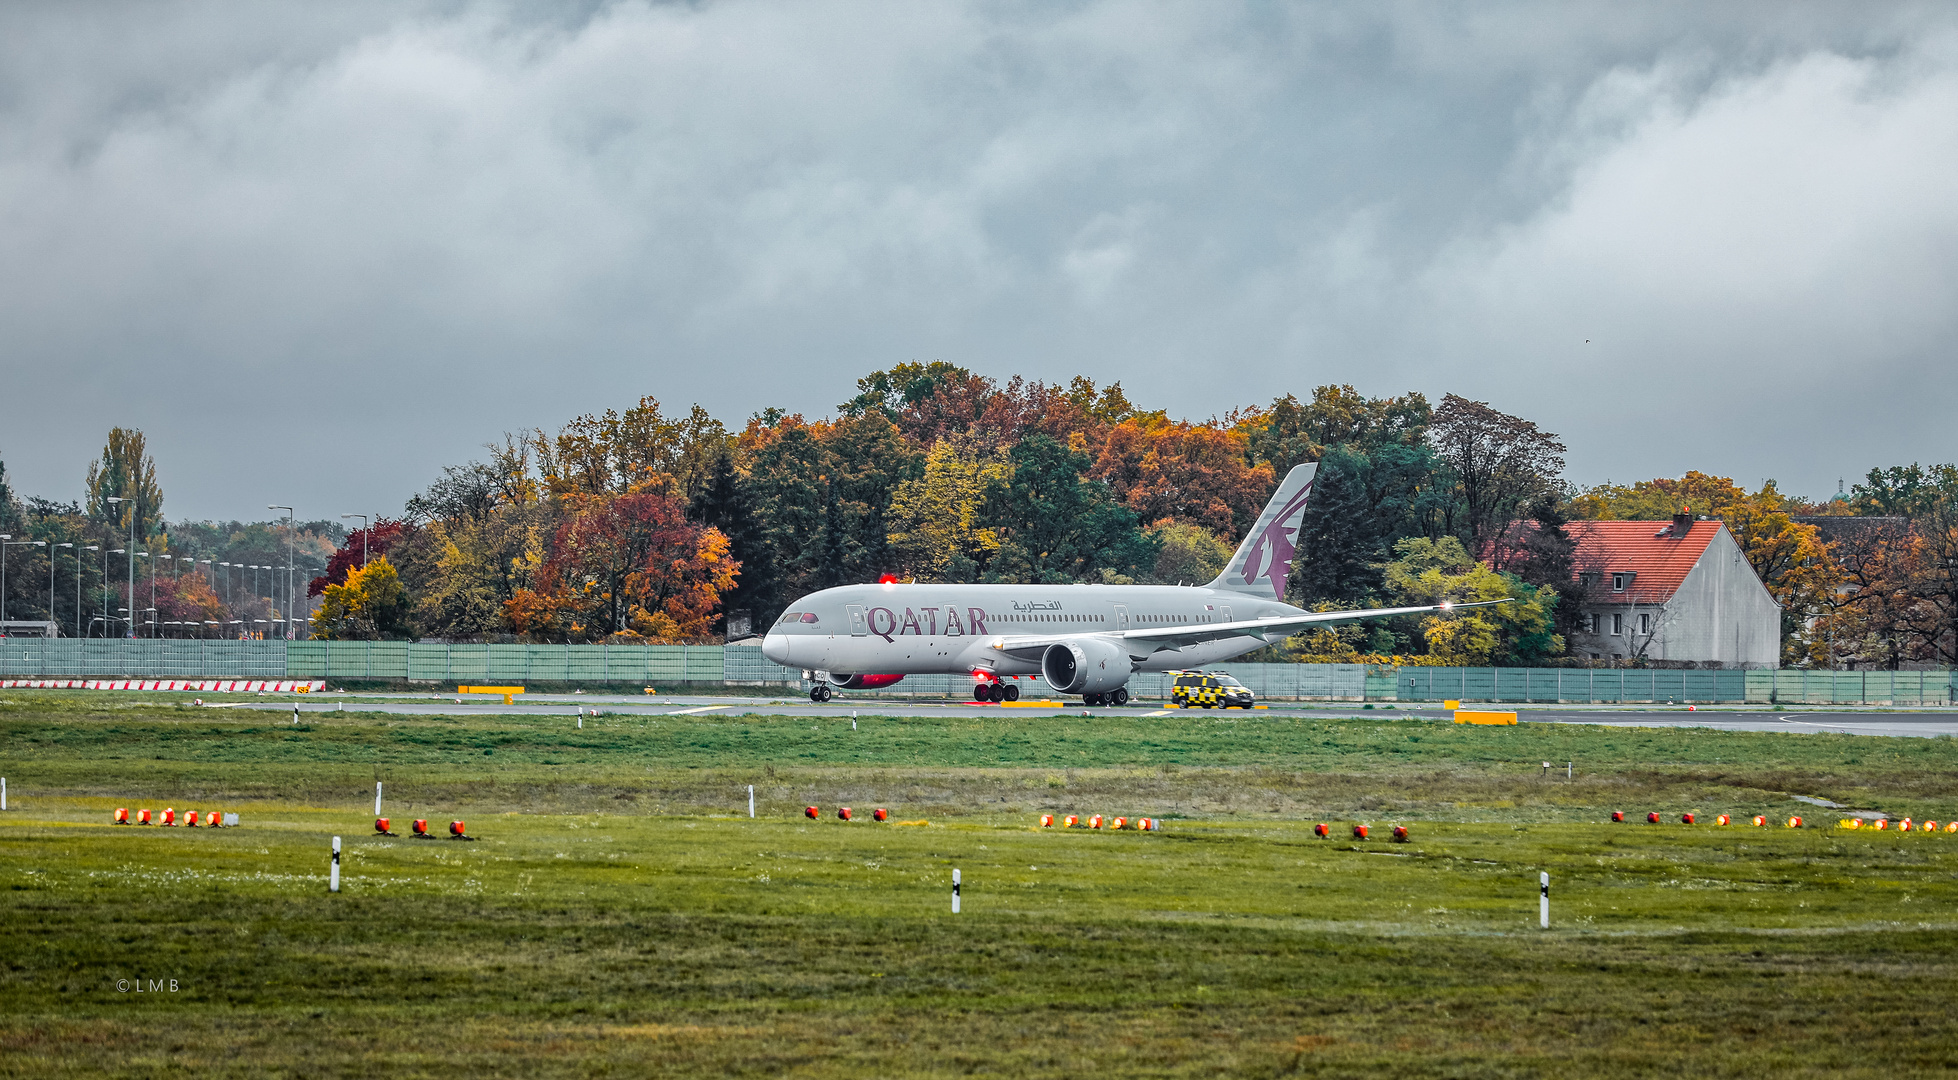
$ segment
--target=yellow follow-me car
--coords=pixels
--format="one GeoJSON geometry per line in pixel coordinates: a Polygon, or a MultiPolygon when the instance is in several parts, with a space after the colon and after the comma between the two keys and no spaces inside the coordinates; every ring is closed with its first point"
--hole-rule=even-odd
{"type": "Polygon", "coordinates": [[[1173,671],[1174,679],[1170,703],[1185,707],[1222,708],[1235,707],[1250,709],[1254,706],[1254,696],[1251,691],[1226,673],[1197,671],[1173,671]]]}

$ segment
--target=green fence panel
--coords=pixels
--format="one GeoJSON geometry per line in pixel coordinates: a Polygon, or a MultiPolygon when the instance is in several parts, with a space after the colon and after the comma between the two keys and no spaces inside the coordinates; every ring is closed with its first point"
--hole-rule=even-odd
{"type": "Polygon", "coordinates": [[[407,678],[411,680],[431,682],[449,682],[451,677],[449,661],[453,647],[445,643],[416,643],[408,643],[406,652],[407,678]]]}
{"type": "Polygon", "coordinates": [[[327,674],[326,653],[330,643],[325,641],[289,642],[287,650],[287,675],[294,678],[321,678],[327,674]]]}
{"type": "Polygon", "coordinates": [[[371,677],[386,679],[405,679],[409,677],[409,642],[380,641],[370,643],[369,662],[371,677]]]}

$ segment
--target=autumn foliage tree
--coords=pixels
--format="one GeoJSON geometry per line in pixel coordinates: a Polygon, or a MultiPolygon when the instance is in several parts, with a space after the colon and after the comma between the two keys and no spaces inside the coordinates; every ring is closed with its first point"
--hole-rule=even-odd
{"type": "Polygon", "coordinates": [[[740,566],[730,558],[727,537],[718,530],[686,521],[685,504],[675,495],[650,491],[613,495],[571,495],[534,589],[523,589],[504,606],[513,626],[530,635],[557,629],[573,640],[640,640],[664,643],[701,638],[711,631],[721,593],[731,587],[740,566]]]}

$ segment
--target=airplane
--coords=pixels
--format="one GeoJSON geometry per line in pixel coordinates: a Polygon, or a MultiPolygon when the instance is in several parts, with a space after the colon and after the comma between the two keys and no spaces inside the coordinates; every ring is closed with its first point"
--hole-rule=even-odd
{"type": "Polygon", "coordinates": [[[1485,606],[1508,600],[1311,613],[1282,601],[1317,464],[1306,462],[1289,471],[1222,573],[1207,585],[1007,584],[901,583],[889,576],[876,583],[834,587],[810,594],[790,605],[763,638],[762,653],[781,666],[804,669],[813,702],[830,701],[834,688],[872,690],[918,674],[972,674],[976,700],[1014,700],[1018,687],[999,683],[1000,676],[1040,676],[1056,694],[1081,696],[1087,706],[1122,706],[1130,699],[1125,685],[1136,671],[1175,671],[1221,662],[1318,625],[1485,606]]]}

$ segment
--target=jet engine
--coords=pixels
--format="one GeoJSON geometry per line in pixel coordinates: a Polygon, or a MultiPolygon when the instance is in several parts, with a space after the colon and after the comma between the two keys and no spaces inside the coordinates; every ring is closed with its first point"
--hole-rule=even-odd
{"type": "Polygon", "coordinates": [[[846,677],[836,677],[834,684],[838,688],[848,690],[871,690],[891,685],[902,680],[904,674],[853,674],[846,677]]]}
{"type": "Polygon", "coordinates": [[[1132,668],[1126,650],[1114,642],[1095,637],[1049,645],[1042,655],[1041,670],[1044,678],[1055,691],[1066,694],[1102,694],[1122,687],[1130,676],[1132,668]]]}

